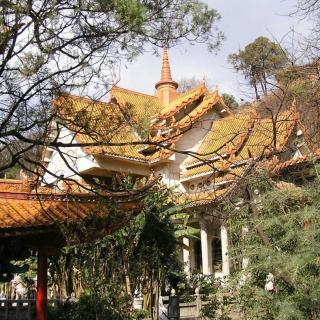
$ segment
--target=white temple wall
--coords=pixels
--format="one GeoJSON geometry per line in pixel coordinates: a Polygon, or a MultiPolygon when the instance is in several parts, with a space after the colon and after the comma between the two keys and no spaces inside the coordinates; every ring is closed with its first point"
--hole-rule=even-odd
{"type": "MultiPolygon", "coordinates": [[[[176,150],[187,151],[196,151],[205,136],[211,128],[213,120],[220,118],[216,112],[217,111],[211,111],[202,117],[201,121],[194,123],[194,126],[181,137],[176,144],[175,147],[176,150]]],[[[189,155],[177,152],[171,158],[170,162],[164,165],[155,168],[155,171],[163,176],[163,182],[171,187],[177,187],[180,191],[185,192],[187,191],[184,185],[180,181],[180,174],[184,167],[184,162],[189,155]]]]}
{"type": "MultiPolygon", "coordinates": [[[[79,181],[81,178],[74,172],[79,172],[87,170],[89,168],[96,166],[94,162],[94,158],[83,151],[81,147],[73,147],[71,146],[69,147],[60,148],[61,155],[57,150],[53,150],[47,149],[46,151],[47,155],[46,155],[44,160],[48,162],[47,167],[48,172],[45,173],[43,179],[45,184],[50,184],[55,182],[62,174],[64,178],[71,178],[79,181]]],[[[76,143],[73,132],[66,128],[62,128],[60,131],[58,141],[67,144],[72,143],[76,143]]]]}

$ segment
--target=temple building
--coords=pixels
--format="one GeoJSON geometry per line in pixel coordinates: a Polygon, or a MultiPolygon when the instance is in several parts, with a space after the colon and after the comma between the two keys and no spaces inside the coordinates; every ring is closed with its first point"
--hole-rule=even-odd
{"type": "Polygon", "coordinates": [[[54,100],[53,106],[56,111],[56,118],[51,125],[50,137],[70,146],[61,150],[47,148],[43,155],[43,161],[46,167],[42,183],[56,188],[65,189],[65,179],[83,185],[95,180],[111,186],[112,176],[129,174],[140,177],[161,176],[163,184],[173,188],[177,193],[176,202],[185,203],[192,217],[188,223],[199,229],[199,238],[184,238],[180,257],[185,264],[185,271],[189,274],[194,268],[206,275],[214,274],[218,277],[226,277],[231,269],[228,253],[229,240],[226,219],[222,212],[217,212],[215,203],[230,193],[237,183],[246,173],[255,162],[263,163],[264,167],[275,173],[305,161],[312,147],[308,143],[306,133],[301,123],[293,100],[290,107],[273,117],[260,116],[254,105],[245,107],[235,114],[227,107],[217,89],[211,92],[204,83],[184,93],[178,93],[178,83],[172,79],[167,49],[164,49],[160,80],[155,85],[155,95],[149,95],[116,86],[111,89],[109,103],[66,94],[60,96],[54,100]]]}
{"type": "MultiPolygon", "coordinates": [[[[118,229],[140,210],[142,201],[149,188],[160,179],[162,184],[174,190],[176,204],[183,204],[190,215],[188,223],[198,231],[197,237],[183,237],[180,255],[185,267],[186,275],[195,270],[205,275],[213,275],[222,279],[228,276],[232,268],[229,255],[230,236],[228,232],[228,217],[218,205],[224,198],[240,204],[243,199],[236,195],[242,180],[254,168],[260,167],[276,177],[289,177],[297,179],[310,159],[320,159],[320,148],[313,141],[296,107],[295,99],[286,103],[285,108],[272,108],[268,100],[241,107],[236,113],[229,109],[216,88],[212,93],[204,83],[183,93],[178,92],[178,83],[172,79],[167,49],[164,48],[160,80],[155,84],[155,95],[149,95],[116,86],[112,87],[108,102],[100,101],[64,93],[55,98],[52,104],[53,119],[47,136],[48,142],[55,141],[55,148],[47,147],[43,150],[41,165],[36,179],[28,181],[0,179],[0,263],[12,267],[10,260],[25,259],[26,248],[38,251],[36,312],[38,320],[46,320],[47,288],[47,258],[65,244],[59,226],[66,222],[83,220],[87,224],[93,212],[103,217],[109,213],[97,205],[101,199],[97,194],[112,198],[120,204],[118,222],[104,225],[100,234],[108,234],[118,229]],[[129,175],[137,177],[137,186],[132,190],[119,190],[119,180],[129,175]],[[266,113],[259,110],[260,104],[265,105],[266,113]]],[[[0,281],[9,281],[14,272],[1,272],[0,281]]]]}

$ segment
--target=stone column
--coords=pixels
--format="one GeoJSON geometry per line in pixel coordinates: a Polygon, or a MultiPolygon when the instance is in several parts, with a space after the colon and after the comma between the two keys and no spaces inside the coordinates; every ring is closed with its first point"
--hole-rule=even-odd
{"type": "Polygon", "coordinates": [[[191,269],[190,252],[190,241],[188,238],[184,237],[183,238],[183,256],[184,270],[188,278],[190,277],[191,273],[191,269]]]}
{"type": "Polygon", "coordinates": [[[222,258],[222,270],[223,276],[228,276],[230,273],[230,263],[228,253],[228,236],[227,229],[224,223],[222,223],[221,226],[220,232],[221,240],[222,258]]]}
{"type": "MultiPolygon", "coordinates": [[[[247,271],[249,264],[249,258],[245,256],[244,256],[242,260],[242,267],[243,273],[240,279],[240,285],[242,286],[246,283],[248,276],[249,276],[247,271]]],[[[248,226],[247,228],[246,226],[242,228],[242,236],[244,239],[247,235],[249,230],[248,231],[248,226]]]]}
{"type": "Polygon", "coordinates": [[[213,238],[212,236],[208,236],[208,261],[209,269],[209,273],[212,274],[214,273],[213,267],[213,263],[212,246],[212,242],[213,238]]]}
{"type": "MultiPolygon", "coordinates": [[[[243,257],[242,262],[242,269],[245,270],[248,268],[249,262],[249,258],[247,257],[243,257]]],[[[242,230],[242,234],[243,238],[247,236],[249,229],[248,231],[248,227],[243,227],[242,230]]]]}
{"type": "Polygon", "coordinates": [[[201,244],[202,264],[202,273],[205,275],[209,275],[210,273],[209,266],[208,247],[208,241],[207,226],[206,222],[202,217],[200,220],[200,230],[201,244]]]}

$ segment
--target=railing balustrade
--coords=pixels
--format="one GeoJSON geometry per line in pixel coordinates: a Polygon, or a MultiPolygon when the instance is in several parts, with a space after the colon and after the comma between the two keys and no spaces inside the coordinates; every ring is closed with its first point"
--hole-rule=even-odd
{"type": "MultiPolygon", "coordinates": [[[[0,320],[35,320],[35,299],[20,299],[16,300],[8,299],[2,299],[0,302],[0,320]]],[[[58,300],[48,300],[48,304],[52,306],[59,304],[61,302],[58,300]]]]}

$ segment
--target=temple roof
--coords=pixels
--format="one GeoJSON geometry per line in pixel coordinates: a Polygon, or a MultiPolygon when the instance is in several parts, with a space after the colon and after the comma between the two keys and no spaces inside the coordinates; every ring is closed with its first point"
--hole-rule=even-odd
{"type": "Polygon", "coordinates": [[[136,160],[146,161],[146,157],[139,152],[137,147],[133,143],[139,143],[139,137],[136,133],[133,125],[129,123],[117,105],[110,103],[101,102],[75,96],[69,95],[59,97],[54,101],[55,106],[59,108],[60,116],[64,121],[66,126],[74,132],[76,140],[82,144],[96,144],[96,146],[93,145],[84,147],[84,150],[89,154],[95,155],[104,154],[112,156],[122,156],[129,159],[136,160]]]}
{"type": "MultiPolygon", "coordinates": [[[[262,160],[269,159],[274,155],[289,153],[289,141],[296,131],[297,126],[301,126],[294,102],[286,111],[280,111],[272,117],[263,116],[257,113],[257,105],[253,104],[233,115],[217,91],[210,92],[204,83],[182,94],[176,92],[176,84],[172,79],[167,50],[165,48],[162,65],[161,78],[156,85],[157,91],[154,96],[114,86],[111,91],[111,98],[109,103],[101,102],[68,95],[56,99],[56,104],[61,107],[61,114],[67,125],[75,134],[76,140],[83,144],[96,144],[92,146],[85,146],[84,150],[88,153],[94,155],[103,155],[130,160],[152,165],[162,160],[168,160],[175,152],[175,145],[189,129],[201,127],[201,120],[209,112],[213,111],[211,129],[201,128],[208,131],[204,137],[186,159],[180,167],[180,181],[191,181],[201,177],[214,182],[215,185],[226,183],[231,183],[244,175],[252,160],[262,160]],[[167,90],[171,94],[169,103],[164,102],[163,90],[167,90]]],[[[198,192],[199,197],[207,197],[208,190],[198,192]]]]}
{"type": "Polygon", "coordinates": [[[163,107],[160,103],[159,99],[155,96],[153,96],[130,90],[114,86],[111,91],[111,101],[115,101],[121,107],[122,111],[130,117],[130,120],[134,121],[136,124],[141,126],[143,124],[148,126],[150,120],[153,116],[161,111],[163,107]]]}
{"type": "Polygon", "coordinates": [[[229,172],[230,176],[238,176],[238,173],[234,174],[235,168],[244,165],[249,159],[262,158],[273,154],[284,152],[288,141],[297,123],[297,116],[295,110],[290,110],[279,114],[275,120],[268,118],[260,118],[253,110],[249,109],[242,112],[214,122],[211,129],[202,142],[199,148],[196,156],[191,155],[186,159],[185,164],[186,169],[182,174],[181,178],[185,180],[193,177],[197,177],[213,173],[216,177],[222,173],[229,172]]]}
{"type": "Polygon", "coordinates": [[[156,118],[162,119],[166,118],[171,117],[178,112],[184,108],[190,103],[195,101],[204,95],[209,93],[208,90],[204,84],[201,84],[201,85],[190,90],[182,94],[174,100],[168,105],[163,107],[160,111],[156,116],[156,118]]]}
{"type": "Polygon", "coordinates": [[[63,95],[55,99],[54,105],[59,111],[60,117],[68,128],[73,132],[78,143],[83,144],[84,151],[92,155],[104,155],[112,157],[119,157],[130,160],[148,163],[168,158],[174,152],[166,149],[166,146],[171,145],[181,138],[181,130],[187,130],[205,114],[209,111],[215,109],[218,113],[222,110],[229,112],[218,92],[209,93],[208,89],[202,84],[177,98],[167,107],[161,105],[157,97],[117,87],[113,87],[111,91],[111,99],[109,103],[93,100],[72,95],[63,95]],[[148,137],[153,146],[154,151],[147,154],[140,151],[149,146],[142,144],[148,137]],[[169,132],[171,135],[159,133],[158,129],[169,132]],[[168,123],[163,124],[163,119],[171,116],[168,123]],[[156,129],[156,135],[150,133],[156,129]],[[173,118],[178,114],[177,119],[173,118]]]}

